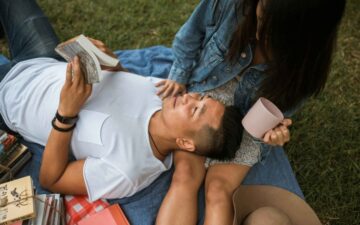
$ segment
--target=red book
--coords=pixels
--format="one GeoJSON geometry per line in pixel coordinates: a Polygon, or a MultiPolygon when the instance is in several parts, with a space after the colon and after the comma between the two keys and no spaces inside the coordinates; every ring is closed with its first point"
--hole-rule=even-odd
{"type": "Polygon", "coordinates": [[[97,225],[101,224],[112,225],[130,225],[125,215],[118,204],[114,204],[97,213],[85,218],[78,222],[78,225],[97,225]]]}

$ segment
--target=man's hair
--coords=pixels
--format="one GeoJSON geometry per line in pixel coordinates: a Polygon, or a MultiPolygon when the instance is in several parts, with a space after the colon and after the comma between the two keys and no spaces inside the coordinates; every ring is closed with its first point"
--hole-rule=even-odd
{"type": "Polygon", "coordinates": [[[212,158],[223,160],[230,159],[234,158],[236,151],[239,149],[242,137],[243,128],[241,124],[242,117],[237,107],[233,106],[225,106],[225,111],[220,125],[218,129],[213,128],[208,125],[204,125],[196,134],[196,138],[199,143],[196,147],[196,153],[202,155],[212,158]]]}

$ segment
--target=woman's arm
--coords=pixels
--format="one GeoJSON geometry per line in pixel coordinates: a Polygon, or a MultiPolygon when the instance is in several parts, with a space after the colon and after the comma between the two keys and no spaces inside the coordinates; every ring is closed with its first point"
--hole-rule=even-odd
{"type": "Polygon", "coordinates": [[[169,96],[174,96],[177,94],[186,92],[186,85],[191,75],[193,69],[197,63],[200,52],[205,40],[206,30],[207,26],[212,26],[216,23],[214,14],[218,11],[218,0],[202,0],[192,13],[190,17],[179,30],[175,36],[172,47],[174,57],[174,61],[169,74],[168,79],[157,83],[157,87],[160,87],[157,95],[161,96],[163,99],[169,96]]]}
{"type": "MultiPolygon", "coordinates": [[[[68,161],[69,148],[72,135],[72,131],[62,132],[53,128],[49,136],[44,152],[40,172],[40,185],[54,192],[58,192],[66,194],[85,194],[87,193],[83,176],[83,172],[84,160],[80,160],[70,163],[68,161]]],[[[91,94],[92,88],[91,84],[86,84],[83,74],[81,72],[79,58],[77,56],[67,67],[65,83],[61,91],[58,112],[61,116],[68,117],[72,117],[77,116],[81,108],[91,94]]],[[[55,126],[64,129],[70,128],[73,125],[64,124],[55,119],[55,126]]]]}
{"type": "Polygon", "coordinates": [[[214,25],[214,13],[217,9],[218,3],[220,1],[214,0],[202,0],[199,4],[195,9],[190,17],[180,29],[177,33],[174,39],[172,47],[173,52],[174,56],[174,62],[170,71],[169,79],[175,81],[180,84],[187,84],[189,78],[194,67],[195,66],[199,56],[205,36],[207,26],[211,26],[214,25]]]}

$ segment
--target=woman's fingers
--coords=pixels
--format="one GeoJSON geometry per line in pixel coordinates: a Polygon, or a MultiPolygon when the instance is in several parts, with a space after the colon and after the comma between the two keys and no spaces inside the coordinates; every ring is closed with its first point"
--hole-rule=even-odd
{"type": "Polygon", "coordinates": [[[285,119],[280,123],[283,125],[287,127],[291,125],[292,125],[292,120],[287,118],[285,119]]]}
{"type": "Polygon", "coordinates": [[[162,95],[162,99],[163,99],[169,96],[169,94],[173,91],[174,87],[174,86],[175,85],[172,84],[168,85],[168,86],[162,95]]]}
{"type": "Polygon", "coordinates": [[[263,141],[268,144],[270,143],[270,137],[272,132],[270,131],[271,132],[266,132],[263,138],[263,141]]]}
{"type": "Polygon", "coordinates": [[[156,87],[162,86],[166,84],[166,80],[163,80],[158,82],[155,84],[155,88],[156,87]]]}
{"type": "Polygon", "coordinates": [[[290,142],[290,133],[287,127],[283,126],[280,126],[280,129],[283,135],[284,139],[284,143],[288,142],[289,140],[290,142]]]}

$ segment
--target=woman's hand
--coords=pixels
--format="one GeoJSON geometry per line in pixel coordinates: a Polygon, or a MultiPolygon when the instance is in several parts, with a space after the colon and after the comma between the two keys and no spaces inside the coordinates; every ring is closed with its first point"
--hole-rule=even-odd
{"type": "Polygon", "coordinates": [[[169,79],[158,82],[155,86],[158,87],[162,86],[158,92],[157,91],[157,95],[162,97],[162,99],[163,99],[169,96],[174,96],[178,94],[181,94],[187,91],[185,85],[178,83],[172,80],[167,80],[169,79]]]}
{"type": "Polygon", "coordinates": [[[263,140],[266,144],[282,146],[290,140],[290,133],[288,127],[292,124],[292,120],[290,119],[284,119],[278,126],[271,130],[265,133],[263,140]]]}
{"type": "Polygon", "coordinates": [[[61,116],[69,117],[73,117],[77,116],[81,109],[81,108],[91,94],[92,90],[92,85],[86,83],[84,76],[80,68],[80,61],[77,55],[67,66],[65,83],[61,91],[60,96],[60,101],[58,111],[61,116]]]}

